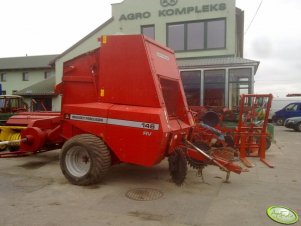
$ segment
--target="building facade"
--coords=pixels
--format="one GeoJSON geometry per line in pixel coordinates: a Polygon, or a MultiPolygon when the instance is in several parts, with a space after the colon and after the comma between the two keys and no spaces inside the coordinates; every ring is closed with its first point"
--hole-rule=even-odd
{"type": "Polygon", "coordinates": [[[45,55],[41,56],[32,56],[20,57],[4,58],[0,58],[0,79],[2,90],[1,95],[10,95],[14,94],[23,96],[28,104],[32,109],[30,110],[52,110],[52,99],[57,95],[54,93],[55,79],[55,72],[53,67],[51,67],[49,63],[58,55],[45,55]]]}
{"type": "MultiPolygon", "coordinates": [[[[125,0],[120,3],[112,4],[112,17],[73,46],[65,51],[55,59],[55,65],[57,84],[61,81],[63,66],[64,62],[86,52],[100,47],[99,39],[102,35],[127,34],[144,34],[169,47],[175,51],[185,91],[189,105],[200,105],[223,106],[234,108],[238,105],[239,95],[245,93],[253,93],[254,89],[254,78],[259,62],[243,58],[243,48],[244,12],[235,7],[235,0],[143,0],[125,0]]],[[[60,99],[56,97],[53,108],[59,110],[60,103],[60,99]]]]}

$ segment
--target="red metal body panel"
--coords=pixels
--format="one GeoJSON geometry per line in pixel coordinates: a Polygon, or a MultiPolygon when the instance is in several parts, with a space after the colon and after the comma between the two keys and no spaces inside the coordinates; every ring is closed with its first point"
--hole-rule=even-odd
{"type": "Polygon", "coordinates": [[[182,144],[182,137],[187,135],[194,124],[192,117],[189,112],[176,63],[175,57],[172,51],[140,35],[129,35],[127,36],[108,36],[102,44],[101,48],[90,53],[85,54],[65,63],[63,81],[58,90],[63,91],[62,108],[62,114],[64,118],[62,124],[62,135],[66,140],[80,133],[89,133],[97,135],[103,139],[120,161],[147,166],[151,166],[161,161],[177,145],[182,144]]]}
{"type": "Polygon", "coordinates": [[[9,119],[6,123],[6,125],[13,126],[32,126],[32,123],[38,120],[43,120],[52,119],[61,121],[60,120],[61,114],[58,112],[21,112],[23,113],[18,113],[18,114],[11,117],[9,119]]]}
{"type": "MultiPolygon", "coordinates": [[[[172,154],[177,147],[183,147],[191,137],[195,123],[187,105],[182,84],[173,51],[141,35],[126,35],[122,36],[109,36],[102,39],[102,47],[72,59],[64,64],[62,83],[58,85],[56,91],[62,95],[62,113],[35,113],[17,115],[8,121],[9,125],[22,125],[28,127],[21,131],[21,145],[18,154],[23,155],[28,152],[35,153],[54,147],[58,148],[67,140],[79,134],[92,134],[101,138],[113,153],[114,163],[118,161],[146,166],[151,166],[160,162],[164,157],[172,154]]],[[[200,159],[209,158],[212,162],[225,170],[240,171],[224,160],[216,160],[199,150],[200,159]]]]}
{"type": "Polygon", "coordinates": [[[158,96],[159,92],[159,85],[157,76],[155,74],[155,68],[152,67],[149,54],[147,51],[147,46],[143,36],[131,35],[129,36],[125,36],[121,42],[118,36],[109,36],[107,43],[103,43],[100,53],[100,77],[99,86],[103,93],[100,97],[101,101],[110,103],[135,106],[156,107],[160,107],[161,105],[160,100],[158,96]]]}

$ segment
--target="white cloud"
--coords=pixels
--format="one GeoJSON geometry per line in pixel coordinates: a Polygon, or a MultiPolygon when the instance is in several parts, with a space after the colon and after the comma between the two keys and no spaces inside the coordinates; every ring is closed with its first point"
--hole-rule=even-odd
{"type": "MultiPolygon", "coordinates": [[[[245,57],[251,59],[257,60],[261,62],[257,73],[255,77],[255,91],[259,93],[263,93],[267,92],[272,93],[276,96],[284,96],[289,93],[301,93],[301,39],[300,41],[301,33],[298,23],[301,19],[301,1],[297,0],[264,0],[260,10],[247,33],[245,37],[245,57]]],[[[261,0],[250,1],[244,0],[237,0],[237,6],[245,10],[245,26],[248,26],[254,15],[261,0]]]]}

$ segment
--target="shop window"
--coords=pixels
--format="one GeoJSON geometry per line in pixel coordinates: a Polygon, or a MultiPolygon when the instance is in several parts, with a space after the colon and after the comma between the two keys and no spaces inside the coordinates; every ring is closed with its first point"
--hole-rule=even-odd
{"type": "Polygon", "coordinates": [[[197,22],[195,23],[191,23],[187,24],[187,49],[190,50],[200,49],[204,49],[205,45],[205,38],[204,33],[205,35],[205,30],[204,22],[197,22]]]}
{"type": "Polygon", "coordinates": [[[239,105],[240,97],[240,95],[244,94],[248,94],[251,93],[251,80],[252,72],[251,68],[242,68],[240,69],[230,69],[229,72],[229,105],[230,109],[238,109],[239,105]]]}
{"type": "Polygon", "coordinates": [[[2,95],[6,95],[7,94],[6,90],[2,90],[2,95]]]}
{"type": "Polygon", "coordinates": [[[204,105],[207,106],[225,106],[225,70],[207,70],[206,72],[205,70],[204,83],[204,105]]]}
{"type": "Polygon", "coordinates": [[[181,51],[185,50],[185,41],[184,43],[185,37],[185,28],[184,24],[176,24],[174,25],[169,25],[168,28],[168,47],[169,47],[176,51],[181,51]]]}
{"type": "Polygon", "coordinates": [[[153,25],[144,25],[146,26],[141,26],[141,34],[145,34],[144,35],[153,39],[155,39],[155,26],[153,25]]]}
{"type": "Polygon", "coordinates": [[[25,81],[29,81],[29,73],[27,72],[23,72],[22,75],[22,80],[25,81]]]}
{"type": "Polygon", "coordinates": [[[226,25],[225,20],[217,20],[215,21],[208,21],[207,24],[207,48],[210,49],[221,48],[225,48],[226,44],[225,43],[226,37],[225,39],[226,25]]]}
{"type": "Polygon", "coordinates": [[[7,78],[6,73],[1,73],[1,77],[0,75],[1,79],[0,77],[1,81],[2,82],[6,82],[6,76],[7,78]]]}
{"type": "Polygon", "coordinates": [[[171,48],[176,51],[206,50],[213,49],[219,49],[226,48],[226,19],[217,19],[215,20],[198,21],[181,23],[171,24],[167,24],[167,46],[171,48]]]}
{"type": "Polygon", "coordinates": [[[201,84],[201,72],[199,71],[185,71],[181,72],[181,77],[185,93],[188,105],[191,106],[198,106],[200,105],[200,101],[201,89],[200,90],[201,84]]]}
{"type": "Polygon", "coordinates": [[[33,103],[31,107],[32,109],[30,110],[35,111],[51,111],[52,109],[52,98],[48,97],[42,98],[37,97],[37,98],[32,99],[32,103],[33,103]]]}

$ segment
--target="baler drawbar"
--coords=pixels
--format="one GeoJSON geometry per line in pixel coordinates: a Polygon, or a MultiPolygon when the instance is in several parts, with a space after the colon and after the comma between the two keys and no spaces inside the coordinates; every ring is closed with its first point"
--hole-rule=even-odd
{"type": "Polygon", "coordinates": [[[167,157],[172,180],[180,186],[184,181],[187,171],[187,162],[201,172],[206,165],[216,165],[222,170],[227,172],[227,181],[230,172],[241,173],[243,169],[232,162],[234,153],[223,149],[217,149],[212,152],[207,150],[193,142],[194,130],[196,126],[192,115],[188,108],[174,53],[173,51],[142,35],[102,36],[101,41],[101,47],[93,51],[84,54],[64,63],[62,82],[56,87],[56,91],[62,96],[61,112],[52,112],[34,113],[22,112],[13,116],[7,121],[5,126],[0,126],[0,146],[3,150],[0,154],[0,158],[24,156],[61,148],[60,155],[60,166],[64,175],[72,184],[81,185],[88,185],[99,183],[104,177],[112,165],[120,163],[129,163],[144,166],[154,166],[167,157]]]}

